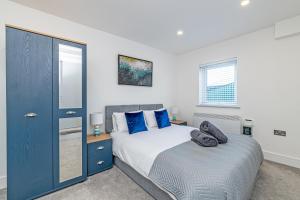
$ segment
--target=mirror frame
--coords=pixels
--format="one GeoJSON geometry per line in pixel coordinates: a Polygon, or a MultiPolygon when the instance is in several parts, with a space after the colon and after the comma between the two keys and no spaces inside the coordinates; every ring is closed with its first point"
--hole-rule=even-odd
{"type": "Polygon", "coordinates": [[[54,177],[54,187],[57,189],[63,188],[82,181],[86,180],[87,176],[87,141],[86,143],[87,135],[87,111],[86,107],[87,103],[86,94],[87,94],[86,73],[86,45],[71,42],[59,39],[53,39],[53,155],[54,177]],[[75,47],[82,48],[82,108],[77,108],[59,109],[59,44],[69,45],[75,47]],[[82,117],[82,176],[71,179],[60,183],[59,180],[59,118],[69,118],[71,117],[82,117]],[[73,111],[74,113],[70,115],[67,114],[68,111],[73,111]]]}
{"type": "Polygon", "coordinates": [[[82,60],[83,54],[82,48],[75,47],[68,45],[63,44],[59,44],[58,48],[59,50],[59,108],[61,109],[78,108],[82,108],[82,60]],[[78,55],[79,59],[81,59],[80,63],[76,63],[68,62],[65,63],[72,64],[73,64],[73,66],[69,66],[67,72],[69,72],[71,75],[72,67],[77,70],[74,72],[76,78],[81,77],[78,80],[74,78],[70,80],[68,80],[67,76],[64,76],[64,65],[62,65],[62,60],[67,60],[66,56],[64,59],[60,56],[65,52],[60,52],[63,51],[63,48],[68,48],[69,46],[71,52],[72,51],[76,51],[74,50],[80,51],[80,55],[78,55]],[[75,85],[79,84],[80,87],[76,87],[73,93],[67,93],[70,91],[65,90],[61,90],[65,88],[61,86],[65,85],[64,84],[64,82],[71,85],[75,85]],[[67,98],[68,102],[71,98],[76,100],[74,102],[69,102],[69,105],[66,104],[68,103],[64,103],[65,98],[62,97],[66,97],[66,92],[70,97],[67,98]],[[78,101],[78,106],[77,103],[73,103],[77,101],[78,101]],[[81,64],[81,66],[77,65],[75,64],[81,64]],[[81,96],[77,96],[76,93],[79,93],[77,94],[81,96]],[[79,70],[78,72],[76,71],[79,70]]]}

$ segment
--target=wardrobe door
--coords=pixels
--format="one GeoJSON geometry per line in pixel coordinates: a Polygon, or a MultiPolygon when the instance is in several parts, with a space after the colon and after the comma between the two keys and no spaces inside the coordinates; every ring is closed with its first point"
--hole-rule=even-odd
{"type": "Polygon", "coordinates": [[[86,46],[79,44],[56,39],[54,39],[53,58],[53,83],[54,87],[53,100],[54,142],[54,183],[56,188],[61,188],[66,186],[86,179],[87,173],[87,164],[86,155],[87,151],[86,136],[86,56],[86,46]]]}
{"type": "Polygon", "coordinates": [[[52,137],[52,65],[52,38],[7,27],[6,30],[6,60],[7,108],[7,170],[8,178],[7,182],[8,190],[8,200],[21,199],[29,199],[40,195],[53,189],[53,179],[52,156],[53,158],[52,137]]]}

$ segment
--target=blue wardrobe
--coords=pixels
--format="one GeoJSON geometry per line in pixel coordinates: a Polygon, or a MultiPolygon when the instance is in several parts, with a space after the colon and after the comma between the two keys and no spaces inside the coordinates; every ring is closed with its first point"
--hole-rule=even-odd
{"type": "Polygon", "coordinates": [[[13,27],[7,25],[6,30],[6,79],[7,111],[7,190],[8,200],[30,199],[38,197],[62,188],[85,180],[87,176],[86,111],[86,45],[68,41],[13,27]]]}

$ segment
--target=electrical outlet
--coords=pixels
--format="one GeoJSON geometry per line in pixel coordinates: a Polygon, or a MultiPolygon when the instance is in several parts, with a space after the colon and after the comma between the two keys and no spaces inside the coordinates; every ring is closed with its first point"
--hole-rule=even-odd
{"type": "Polygon", "coordinates": [[[274,130],[274,135],[281,136],[286,136],[286,131],[278,130],[274,130]]]}

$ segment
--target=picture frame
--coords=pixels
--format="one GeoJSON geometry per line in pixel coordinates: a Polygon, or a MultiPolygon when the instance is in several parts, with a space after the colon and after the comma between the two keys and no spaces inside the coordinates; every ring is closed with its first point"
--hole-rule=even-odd
{"type": "Polygon", "coordinates": [[[152,87],[153,73],[153,62],[133,57],[118,54],[118,84],[121,85],[142,86],[148,87],[152,87]]]}

